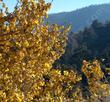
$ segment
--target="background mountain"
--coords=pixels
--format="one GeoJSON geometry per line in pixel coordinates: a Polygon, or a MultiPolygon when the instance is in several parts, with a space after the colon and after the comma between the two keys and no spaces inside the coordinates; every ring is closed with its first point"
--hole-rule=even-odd
{"type": "Polygon", "coordinates": [[[81,30],[85,27],[90,25],[92,22],[93,21],[96,19],[101,22],[109,21],[110,19],[110,4],[103,4],[99,5],[91,5],[91,6],[80,9],[74,10],[76,11],[66,12],[54,14],[50,14],[48,20],[47,18],[47,22],[52,23],[56,23],[62,25],[70,25],[68,24],[72,25],[72,31],[77,31],[81,30]]]}

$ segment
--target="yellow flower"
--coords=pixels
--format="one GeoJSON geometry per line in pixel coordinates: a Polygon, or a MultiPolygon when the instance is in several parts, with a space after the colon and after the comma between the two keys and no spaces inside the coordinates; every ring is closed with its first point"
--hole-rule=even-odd
{"type": "Polygon", "coordinates": [[[44,86],[45,82],[40,82],[40,84],[39,82],[40,86],[44,86]]]}
{"type": "Polygon", "coordinates": [[[0,52],[0,59],[2,59],[2,54],[0,52]]]}
{"type": "Polygon", "coordinates": [[[104,89],[107,89],[107,84],[103,84],[100,86],[104,89]]]}
{"type": "Polygon", "coordinates": [[[29,1],[34,2],[34,0],[31,0],[29,1]]]}
{"type": "Polygon", "coordinates": [[[23,43],[24,47],[28,47],[29,46],[29,42],[27,41],[26,41],[23,43]]]}
{"type": "Polygon", "coordinates": [[[21,95],[20,95],[17,93],[15,93],[15,96],[18,102],[22,102],[22,100],[21,95]]]}
{"type": "Polygon", "coordinates": [[[47,63],[45,63],[44,66],[48,68],[51,66],[47,63]]]}
{"type": "Polygon", "coordinates": [[[37,20],[34,21],[35,24],[39,24],[39,21],[37,20]]]}
{"type": "Polygon", "coordinates": [[[68,71],[64,71],[64,75],[67,76],[69,75],[68,71]]]}
{"type": "Polygon", "coordinates": [[[9,72],[9,71],[8,67],[5,71],[5,72],[9,72]]]}

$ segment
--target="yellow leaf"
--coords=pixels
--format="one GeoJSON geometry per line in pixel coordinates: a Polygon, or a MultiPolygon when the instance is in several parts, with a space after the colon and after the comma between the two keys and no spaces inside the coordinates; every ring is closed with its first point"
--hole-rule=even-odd
{"type": "Polygon", "coordinates": [[[69,75],[68,71],[64,71],[64,75],[67,76],[69,75]]]}
{"type": "Polygon", "coordinates": [[[33,21],[36,23],[34,24],[39,24],[39,21],[37,20],[33,21]]]}
{"type": "Polygon", "coordinates": [[[47,63],[45,63],[44,66],[48,68],[51,66],[47,63]]]}
{"type": "Polygon", "coordinates": [[[28,41],[24,41],[23,45],[25,46],[23,47],[29,47],[29,42],[28,41]]]}

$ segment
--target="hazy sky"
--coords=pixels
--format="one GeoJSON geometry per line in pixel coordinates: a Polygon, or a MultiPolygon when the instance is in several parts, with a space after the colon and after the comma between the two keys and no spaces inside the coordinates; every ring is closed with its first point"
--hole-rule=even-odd
{"type": "MultiPolygon", "coordinates": [[[[110,3],[110,0],[53,0],[52,7],[50,11],[48,12],[50,13],[54,13],[63,12],[70,11],[80,8],[94,4],[97,4],[110,3]]],[[[16,0],[4,0],[8,6],[11,12],[13,10],[15,3],[16,5],[16,0]]],[[[47,2],[51,2],[51,0],[46,0],[47,2]]]]}

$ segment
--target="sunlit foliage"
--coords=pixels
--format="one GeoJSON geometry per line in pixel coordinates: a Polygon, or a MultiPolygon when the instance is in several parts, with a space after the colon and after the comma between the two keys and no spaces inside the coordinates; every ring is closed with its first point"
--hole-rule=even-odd
{"type": "MultiPolygon", "coordinates": [[[[106,78],[104,74],[101,70],[100,63],[96,60],[92,62],[92,63],[84,61],[83,64],[82,68],[82,72],[86,75],[89,87],[89,89],[87,89],[91,92],[92,96],[91,94],[91,99],[93,99],[93,101],[96,99],[102,100],[107,98],[109,96],[110,98],[110,87],[109,83],[106,78]]],[[[110,99],[109,100],[110,102],[110,99]]]]}
{"type": "Polygon", "coordinates": [[[64,28],[59,26],[56,24],[50,26],[45,24],[44,24],[43,20],[46,16],[47,14],[47,10],[50,8],[51,4],[49,3],[45,3],[44,0],[34,1],[36,0],[22,0],[18,2],[18,5],[12,13],[8,13],[7,9],[8,10],[3,2],[1,2],[1,4],[3,8],[0,13],[0,64],[0,89],[2,89],[0,92],[1,93],[0,97],[2,97],[0,99],[4,101],[7,100],[7,96],[8,97],[8,101],[19,101],[25,99],[23,100],[28,100],[32,99],[34,95],[39,93],[39,86],[38,81],[42,82],[43,80],[42,76],[50,70],[54,61],[59,58],[64,51],[63,49],[65,46],[66,37],[65,34],[67,33],[68,29],[64,29],[64,28]]]}
{"type": "MultiPolygon", "coordinates": [[[[82,96],[80,83],[82,79],[80,75],[79,75],[75,72],[70,70],[70,71],[64,70],[66,71],[62,71],[58,69],[54,69],[53,70],[52,65],[56,59],[57,59],[64,53],[64,49],[66,45],[67,38],[66,35],[68,32],[70,28],[65,28],[56,24],[50,25],[44,23],[44,20],[47,16],[47,12],[51,5],[50,3],[45,3],[45,1],[43,0],[16,0],[18,1],[16,6],[13,12],[11,13],[8,12],[8,9],[3,1],[4,0],[0,0],[0,4],[2,8],[0,12],[0,102],[72,102],[70,101],[80,102],[84,100],[82,96]]],[[[108,95],[109,92],[107,91],[109,87],[107,84],[103,83],[100,82],[104,75],[101,71],[99,64],[96,62],[92,62],[96,64],[89,66],[90,72],[88,69],[89,62],[85,62],[82,68],[82,70],[86,76],[88,80],[90,90],[96,97],[101,91],[102,93],[102,89],[106,91],[101,95],[108,95]],[[100,88],[101,90],[97,90],[100,88]],[[91,75],[92,72],[92,77],[91,75]]]]}

